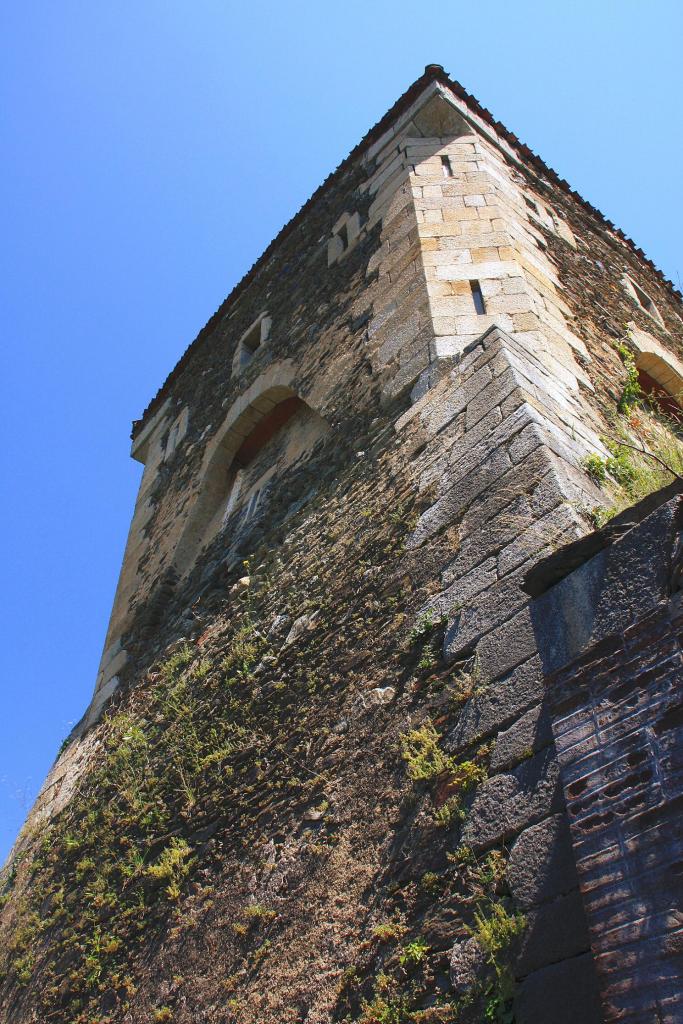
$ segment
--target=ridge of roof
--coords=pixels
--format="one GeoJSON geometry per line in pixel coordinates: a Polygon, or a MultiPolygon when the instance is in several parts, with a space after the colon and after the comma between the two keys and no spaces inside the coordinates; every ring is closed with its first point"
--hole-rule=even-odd
{"type": "Polygon", "coordinates": [[[645,263],[652,269],[669,292],[678,300],[683,301],[683,295],[663,273],[627,235],[577,192],[536,154],[529,146],[522,142],[500,122],[471,94],[458,82],[452,79],[441,65],[429,64],[422,75],[414,81],[375,125],[371,127],[343,161],[329,174],[289,221],[285,223],[253,265],[233,288],[187,348],[147,406],[139,419],[133,421],[131,435],[132,439],[151,413],[159,407],[172,383],[181,373],[198,347],[211,335],[226,309],[253,280],[279,243],[291,233],[329,184],[388,129],[396,118],[414,102],[428,84],[438,82],[447,88],[524,158],[525,162],[551,181],[587,209],[589,213],[619,238],[645,263]]]}

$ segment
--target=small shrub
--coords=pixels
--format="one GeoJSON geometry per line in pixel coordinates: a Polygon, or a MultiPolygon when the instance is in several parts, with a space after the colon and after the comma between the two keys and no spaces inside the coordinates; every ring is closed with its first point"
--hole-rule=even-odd
{"type": "Polygon", "coordinates": [[[430,948],[423,939],[419,937],[406,945],[399,956],[399,962],[403,967],[412,966],[417,966],[423,962],[430,948]]]}
{"type": "Polygon", "coordinates": [[[212,665],[208,658],[202,658],[192,667],[191,674],[194,679],[199,680],[206,678],[211,670],[212,665]]]}
{"type": "Polygon", "coordinates": [[[251,921],[269,921],[273,919],[277,916],[275,911],[267,908],[260,904],[253,904],[246,907],[244,913],[245,917],[251,921]]]}
{"type": "Polygon", "coordinates": [[[220,668],[228,675],[235,674],[239,677],[244,679],[249,677],[252,669],[256,664],[265,646],[263,639],[256,631],[253,623],[247,622],[237,630],[233,638],[229,651],[223,659],[220,668]]]}
{"type": "Polygon", "coordinates": [[[408,635],[408,644],[412,646],[430,635],[436,628],[445,624],[446,620],[446,616],[437,617],[433,610],[428,609],[424,614],[420,616],[408,635]]]}
{"type": "Polygon", "coordinates": [[[637,368],[634,356],[630,349],[625,344],[620,344],[615,347],[625,367],[627,376],[617,407],[619,412],[625,415],[629,413],[633,406],[637,405],[641,398],[641,390],[637,368]]]}
{"type": "Polygon", "coordinates": [[[420,887],[426,892],[432,895],[436,895],[441,890],[442,884],[442,877],[436,872],[429,871],[424,873],[420,881],[420,887]]]}
{"type": "Polygon", "coordinates": [[[486,856],[479,866],[477,872],[477,878],[481,885],[488,887],[497,885],[503,880],[507,864],[506,858],[503,852],[499,850],[492,850],[486,856]]]}
{"type": "Polygon", "coordinates": [[[387,942],[400,939],[406,931],[405,926],[397,922],[387,922],[377,925],[373,930],[373,937],[382,942],[387,942]]]}
{"type": "Polygon", "coordinates": [[[456,785],[459,793],[464,793],[470,790],[485,780],[488,776],[487,768],[483,765],[471,760],[456,762],[452,760],[450,769],[452,784],[456,785]]]}
{"type": "Polygon", "coordinates": [[[183,644],[178,651],[171,655],[161,667],[162,674],[168,679],[172,679],[178,676],[182,670],[188,666],[194,657],[194,652],[192,647],[188,644],[183,644]]]}
{"type": "Polygon", "coordinates": [[[483,1021],[493,1024],[515,1024],[514,1008],[512,1004],[512,999],[514,992],[514,983],[512,978],[503,990],[497,983],[487,987],[483,1021]]]}
{"type": "Polygon", "coordinates": [[[462,807],[459,796],[451,796],[444,803],[433,812],[433,818],[436,825],[442,828],[450,828],[453,823],[464,819],[465,813],[462,807]]]}
{"type": "MultiPolygon", "coordinates": [[[[410,1016],[411,1024],[455,1024],[462,1019],[460,1015],[461,1002],[459,1005],[452,1003],[444,1003],[439,1005],[435,1005],[425,1009],[413,1011],[410,1016]]],[[[510,1024],[515,1024],[511,1020],[510,1024]]]]}
{"type": "Polygon", "coordinates": [[[463,866],[474,864],[476,861],[476,857],[474,852],[470,846],[462,844],[452,853],[447,854],[448,860],[463,866]]]}
{"type": "Polygon", "coordinates": [[[453,759],[442,751],[439,746],[440,735],[430,720],[421,727],[401,735],[402,755],[406,764],[409,777],[414,781],[431,780],[451,770],[453,766],[453,759]]]}
{"type": "Polygon", "coordinates": [[[618,513],[616,507],[596,506],[586,512],[587,516],[595,529],[600,529],[612,518],[618,513]]]}
{"type": "Polygon", "coordinates": [[[510,964],[509,950],[515,939],[521,935],[526,925],[526,920],[522,914],[510,914],[502,903],[490,902],[488,915],[482,907],[474,913],[474,926],[470,931],[486,955],[489,962],[494,970],[494,981],[487,989],[484,1016],[484,1020],[504,1024],[511,1024],[514,1019],[512,1012],[512,999],[514,992],[514,980],[510,964]]]}
{"type": "Polygon", "coordinates": [[[172,900],[177,900],[180,895],[180,882],[190,872],[192,863],[191,859],[192,851],[186,840],[177,837],[172,839],[170,843],[163,851],[156,862],[149,865],[145,871],[148,876],[160,882],[167,881],[166,893],[172,900]]]}
{"type": "Polygon", "coordinates": [[[88,873],[96,868],[96,863],[94,859],[90,857],[85,857],[78,861],[75,866],[75,874],[78,881],[82,880],[88,873]]]}
{"type": "Polygon", "coordinates": [[[487,778],[487,770],[485,766],[470,760],[459,762],[442,751],[439,746],[440,735],[430,720],[424,725],[401,736],[402,752],[409,776],[414,781],[429,781],[447,775],[446,783],[450,794],[447,800],[434,813],[434,821],[442,827],[448,827],[455,817],[464,818],[464,812],[461,807],[461,799],[463,795],[487,778]]]}
{"type": "Polygon", "coordinates": [[[483,909],[476,910],[474,915],[475,927],[470,930],[494,967],[499,963],[501,955],[508,950],[514,939],[521,935],[526,925],[526,918],[520,914],[510,914],[502,903],[492,902],[489,908],[490,912],[487,916],[483,909]]]}
{"type": "Polygon", "coordinates": [[[267,957],[271,944],[271,940],[266,940],[254,951],[252,959],[253,964],[258,964],[267,957]]]}
{"type": "Polygon", "coordinates": [[[606,463],[606,467],[607,471],[617,483],[628,491],[632,488],[637,478],[637,470],[632,461],[631,457],[625,448],[608,441],[606,443],[612,454],[606,463]]]}
{"type": "Polygon", "coordinates": [[[405,1024],[409,1019],[408,1012],[409,1006],[407,997],[403,995],[387,998],[381,995],[376,995],[371,1002],[363,1002],[361,1015],[358,1019],[358,1024],[405,1024]]]}
{"type": "Polygon", "coordinates": [[[453,688],[451,696],[454,704],[461,705],[475,695],[477,687],[473,674],[462,670],[453,677],[453,688]]]}
{"type": "Polygon", "coordinates": [[[29,951],[12,961],[12,966],[17,983],[22,986],[28,985],[32,978],[35,965],[35,955],[33,951],[29,951]]]}
{"type": "Polygon", "coordinates": [[[605,482],[607,474],[607,468],[606,461],[598,455],[593,453],[587,456],[583,459],[582,466],[588,474],[596,483],[601,484],[605,482]]]}

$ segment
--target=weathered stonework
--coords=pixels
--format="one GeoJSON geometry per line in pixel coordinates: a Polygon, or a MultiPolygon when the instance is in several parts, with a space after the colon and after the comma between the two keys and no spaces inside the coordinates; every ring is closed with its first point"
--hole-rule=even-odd
{"type": "Polygon", "coordinates": [[[509,1020],[522,1024],[598,1023],[611,1008],[592,913],[567,826],[566,757],[544,679],[547,655],[526,583],[533,566],[592,529],[592,514],[609,500],[595,470],[613,456],[604,435],[613,433],[627,368],[617,343],[673,395],[683,335],[679,297],[642,255],[439,69],[431,66],[313,196],[209,321],[133,430],[132,454],[145,466],[92,703],[51,772],[17,846],[2,928],[8,950],[0,1006],[14,1020],[271,1022],[509,1020]],[[496,927],[508,937],[494,956],[484,937],[496,927]]]}

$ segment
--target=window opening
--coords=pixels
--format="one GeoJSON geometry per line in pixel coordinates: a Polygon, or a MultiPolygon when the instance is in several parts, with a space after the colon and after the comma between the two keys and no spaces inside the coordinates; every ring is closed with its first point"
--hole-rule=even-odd
{"type": "Polygon", "coordinates": [[[471,279],[470,284],[472,296],[476,312],[479,315],[484,315],[486,312],[485,304],[479,281],[471,279]]]}
{"type": "Polygon", "coordinates": [[[333,226],[328,241],[327,248],[328,266],[331,266],[344,256],[344,254],[351,250],[358,240],[360,233],[360,215],[356,212],[349,214],[345,212],[333,226]]]}
{"type": "Polygon", "coordinates": [[[443,176],[447,178],[453,177],[453,170],[450,158],[448,155],[442,155],[441,160],[443,176]]]}
{"type": "Polygon", "coordinates": [[[657,307],[651,297],[634,281],[627,275],[625,274],[622,282],[630,294],[642,309],[655,319],[658,323],[663,324],[661,316],[657,307]]]}
{"type": "Polygon", "coordinates": [[[265,344],[269,337],[272,323],[271,318],[264,312],[248,329],[240,339],[238,344],[233,362],[233,373],[237,373],[249,364],[257,353],[265,344]]]}
{"type": "Polygon", "coordinates": [[[633,287],[639,303],[646,311],[653,315],[657,316],[657,309],[652,299],[633,281],[633,287]]]}
{"type": "Polygon", "coordinates": [[[241,366],[246,366],[251,360],[261,344],[261,322],[259,321],[252,327],[242,340],[241,347],[241,356],[240,360],[241,366]]]}
{"type": "Polygon", "coordinates": [[[683,424],[683,411],[679,403],[683,397],[680,393],[676,396],[666,390],[662,384],[641,367],[637,367],[638,373],[638,380],[643,400],[654,409],[654,411],[679,424],[683,424]]]}
{"type": "MultiPolygon", "coordinates": [[[[239,502],[244,482],[245,470],[269,440],[294,416],[304,407],[305,403],[295,395],[282,401],[256,425],[235,453],[234,459],[228,474],[227,482],[223,486],[223,494],[227,486],[227,501],[224,497],[225,509],[222,518],[223,527],[239,502]]],[[[252,493],[241,515],[245,522],[253,516],[265,495],[266,484],[252,493]]]]}
{"type": "Polygon", "coordinates": [[[167,455],[172,454],[175,450],[180,430],[180,424],[176,422],[170,431],[165,450],[167,455]]]}

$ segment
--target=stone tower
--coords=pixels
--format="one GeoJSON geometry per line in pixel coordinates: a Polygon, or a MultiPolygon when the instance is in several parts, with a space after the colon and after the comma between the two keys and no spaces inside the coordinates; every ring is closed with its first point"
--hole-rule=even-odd
{"type": "MultiPolygon", "coordinates": [[[[603,938],[623,920],[591,902],[590,873],[560,763],[562,701],[548,699],[548,668],[562,665],[539,632],[538,565],[671,478],[627,445],[677,458],[677,409],[683,382],[681,298],[638,249],[438,67],[431,65],[288,223],[192,343],[132,431],[132,456],[145,465],[92,702],[43,787],[5,873],[2,1009],[17,1024],[30,1021],[372,1022],[515,1020],[519,1024],[677,1020],[675,956],[654,987],[614,983],[615,947],[603,938]]],[[[554,608],[564,638],[578,636],[587,600],[579,588],[554,608]]],[[[668,919],[656,932],[674,948],[677,923],[668,919]]],[[[674,543],[673,511],[657,534],[674,543]]]]}

